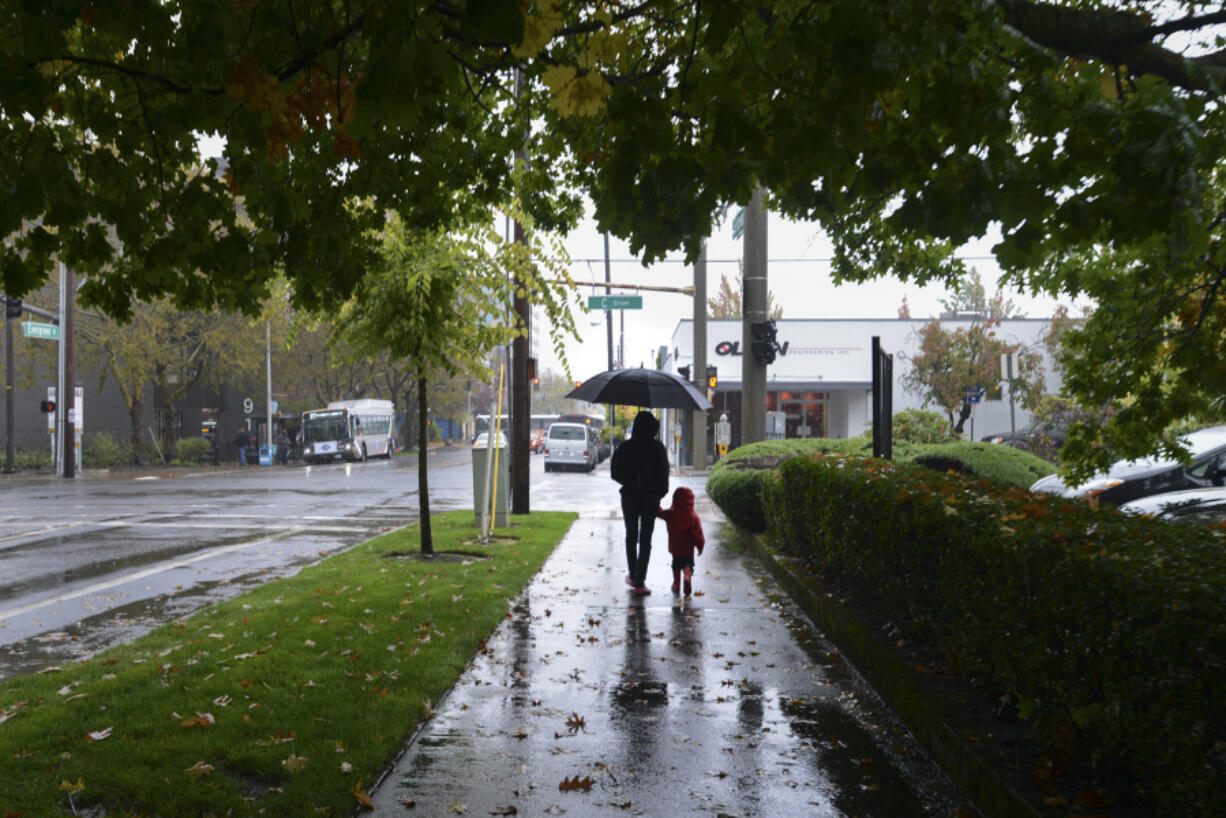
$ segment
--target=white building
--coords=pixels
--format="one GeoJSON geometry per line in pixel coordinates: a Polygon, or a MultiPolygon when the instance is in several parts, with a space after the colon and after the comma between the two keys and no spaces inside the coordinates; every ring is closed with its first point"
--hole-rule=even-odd
{"type": "MultiPolygon", "coordinates": [[[[910,358],[919,352],[919,332],[931,319],[888,319],[777,319],[777,341],[781,348],[774,362],[767,367],[767,438],[821,437],[844,438],[866,434],[871,424],[872,369],[870,351],[873,336],[879,337],[883,350],[893,355],[893,412],[923,408],[922,398],[902,387],[903,379],[910,370],[910,358]]],[[[726,413],[733,429],[732,446],[740,445],[742,357],[746,353],[741,319],[712,319],[707,322],[707,365],[715,367],[718,379],[708,423],[726,413]]],[[[993,388],[998,384],[982,384],[988,391],[966,424],[965,432],[971,440],[1025,426],[1031,415],[1015,403],[1012,421],[1009,384],[1003,383],[998,394],[993,388]]],[[[1032,348],[1044,356],[1045,392],[1058,393],[1061,382],[1041,342],[1051,319],[1005,319],[994,333],[999,340],[1032,348]]],[[[673,333],[663,369],[676,373],[681,366],[694,366],[693,319],[681,320],[673,333]]],[[[685,413],[669,412],[662,438],[676,454],[679,444],[690,438],[683,427],[685,413]]],[[[971,327],[973,317],[943,318],[942,327],[948,331],[971,327]]],[[[942,412],[942,407],[928,406],[930,410],[942,412]]],[[[687,451],[683,461],[691,462],[687,451]]]]}

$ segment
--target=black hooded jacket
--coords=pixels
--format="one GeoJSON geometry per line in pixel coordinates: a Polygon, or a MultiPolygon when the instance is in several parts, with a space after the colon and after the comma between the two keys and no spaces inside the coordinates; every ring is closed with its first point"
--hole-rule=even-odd
{"type": "Polygon", "coordinates": [[[664,445],[656,438],[659,428],[659,421],[649,411],[641,411],[636,415],[632,428],[630,439],[615,450],[611,462],[611,474],[613,479],[621,485],[623,494],[633,491],[653,498],[657,501],[668,493],[669,479],[668,453],[664,445]]]}

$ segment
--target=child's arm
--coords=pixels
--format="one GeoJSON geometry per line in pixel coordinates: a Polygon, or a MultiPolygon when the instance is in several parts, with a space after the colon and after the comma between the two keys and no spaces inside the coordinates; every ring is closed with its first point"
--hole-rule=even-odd
{"type": "Polygon", "coordinates": [[[700,518],[695,515],[693,522],[693,532],[697,551],[701,556],[705,543],[705,539],[703,529],[700,518]]]}

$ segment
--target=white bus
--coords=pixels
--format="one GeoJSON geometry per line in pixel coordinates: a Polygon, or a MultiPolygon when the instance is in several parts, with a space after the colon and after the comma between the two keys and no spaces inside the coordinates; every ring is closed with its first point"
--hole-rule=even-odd
{"type": "Polygon", "coordinates": [[[393,450],[395,415],[393,403],[387,400],[360,399],[330,402],[326,408],[304,412],[302,418],[302,448],[304,463],[330,462],[343,459],[358,462],[370,457],[380,456],[390,458],[393,450]]]}

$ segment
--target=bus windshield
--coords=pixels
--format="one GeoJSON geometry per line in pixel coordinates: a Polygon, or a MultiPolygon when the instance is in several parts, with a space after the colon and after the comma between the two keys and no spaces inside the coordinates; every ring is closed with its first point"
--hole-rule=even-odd
{"type": "Polygon", "coordinates": [[[348,420],[346,410],[336,410],[308,413],[304,416],[302,428],[303,440],[304,444],[335,441],[344,441],[349,439],[348,420]]]}

